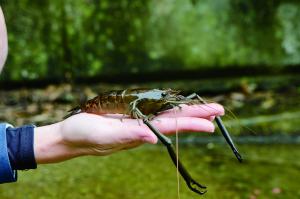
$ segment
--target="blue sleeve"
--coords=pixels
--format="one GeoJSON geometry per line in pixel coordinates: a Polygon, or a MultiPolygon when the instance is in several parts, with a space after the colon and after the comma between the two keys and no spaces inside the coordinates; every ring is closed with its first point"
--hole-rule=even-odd
{"type": "Polygon", "coordinates": [[[1,123],[0,126],[0,183],[13,182],[17,181],[17,171],[12,169],[11,167],[9,158],[8,154],[7,145],[6,130],[9,126],[10,127],[12,126],[6,123],[1,123]]]}
{"type": "Polygon", "coordinates": [[[36,169],[37,167],[34,154],[34,130],[35,126],[33,125],[23,125],[23,126],[15,128],[9,127],[6,129],[7,149],[11,167],[14,170],[21,170],[36,169]]]}

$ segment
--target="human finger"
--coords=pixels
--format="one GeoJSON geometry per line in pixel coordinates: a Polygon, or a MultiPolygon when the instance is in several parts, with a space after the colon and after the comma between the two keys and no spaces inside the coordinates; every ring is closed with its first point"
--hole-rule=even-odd
{"type": "Polygon", "coordinates": [[[130,116],[129,115],[116,113],[117,114],[102,114],[101,116],[108,118],[119,119],[123,119],[130,118],[130,116]]]}
{"type": "Polygon", "coordinates": [[[156,118],[161,118],[170,117],[174,118],[175,117],[192,117],[205,118],[210,119],[211,116],[215,116],[224,115],[224,108],[220,104],[214,103],[210,103],[208,104],[186,105],[180,105],[179,109],[178,107],[177,107],[164,111],[159,114],[158,114],[156,118]]]}
{"type": "Polygon", "coordinates": [[[214,132],[215,127],[214,126],[212,122],[206,119],[193,117],[180,117],[178,118],[159,118],[161,119],[151,121],[151,125],[152,124],[161,132],[165,134],[174,134],[176,131],[181,132],[214,132]]]}
{"type": "MultiPolygon", "coordinates": [[[[177,118],[165,118],[155,119],[150,122],[160,132],[164,134],[174,134],[177,132],[213,132],[215,128],[212,122],[206,119],[193,117],[181,117],[177,118]]],[[[128,130],[122,133],[122,137],[127,140],[124,142],[140,141],[155,144],[158,139],[155,135],[142,121],[138,122],[137,120],[130,119],[126,119],[123,122],[126,126],[128,130]]]]}

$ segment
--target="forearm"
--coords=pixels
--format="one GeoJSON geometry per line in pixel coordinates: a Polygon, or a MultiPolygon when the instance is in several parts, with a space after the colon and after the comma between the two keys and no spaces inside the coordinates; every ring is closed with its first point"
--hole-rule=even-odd
{"type": "Polygon", "coordinates": [[[63,138],[61,130],[62,123],[61,122],[49,125],[40,127],[36,127],[34,130],[34,152],[37,165],[38,164],[54,163],[59,162],[73,158],[78,156],[83,155],[82,149],[78,147],[70,145],[63,140],[63,138]]]}
{"type": "Polygon", "coordinates": [[[7,34],[5,22],[2,10],[0,5],[0,74],[2,69],[2,68],[4,65],[7,55],[8,51],[7,34]]]}

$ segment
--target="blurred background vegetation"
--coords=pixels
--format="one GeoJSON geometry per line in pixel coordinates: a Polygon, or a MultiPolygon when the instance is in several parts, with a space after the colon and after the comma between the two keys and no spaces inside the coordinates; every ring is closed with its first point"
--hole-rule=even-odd
{"type": "Polygon", "coordinates": [[[271,66],[277,68],[300,64],[300,3],[296,0],[245,1],[241,0],[201,0],[164,0],[160,1],[152,0],[143,1],[139,0],[120,0],[116,1],[102,0],[84,0],[80,1],[64,0],[46,1],[30,0],[1,0],[8,25],[10,50],[7,66],[1,78],[14,80],[23,79],[35,79],[48,77],[69,78],[111,73],[115,74],[148,72],[163,70],[181,70],[205,68],[210,67],[216,68],[231,66],[241,67],[252,66],[271,66]]]}
{"type": "MultiPolygon", "coordinates": [[[[222,103],[227,110],[224,120],[246,160],[241,166],[236,161],[218,131],[214,136],[192,134],[180,135],[180,151],[183,161],[201,183],[208,185],[209,191],[205,198],[300,198],[299,186],[300,170],[299,157],[300,125],[300,1],[296,0],[147,0],[83,0],[79,1],[65,0],[0,0],[6,19],[9,41],[9,56],[5,67],[0,77],[0,121],[10,122],[16,126],[31,123],[42,125],[60,121],[70,108],[102,91],[139,87],[159,88],[168,87],[182,90],[184,94],[196,92],[210,101],[222,103]]],[[[20,179],[18,184],[0,185],[0,198],[50,198],[177,198],[176,173],[162,146],[144,146],[139,149],[102,158],[82,158],[55,165],[40,166],[37,172],[20,172],[20,179]]],[[[181,198],[197,198],[187,188],[181,180],[181,198]]]]}

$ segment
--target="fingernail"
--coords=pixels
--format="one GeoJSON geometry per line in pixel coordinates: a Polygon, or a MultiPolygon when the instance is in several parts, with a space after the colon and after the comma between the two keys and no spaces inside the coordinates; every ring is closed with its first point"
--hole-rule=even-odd
{"type": "Polygon", "coordinates": [[[215,129],[215,127],[212,123],[212,126],[209,130],[210,133],[214,133],[215,129]]]}
{"type": "Polygon", "coordinates": [[[157,138],[155,137],[149,136],[146,136],[142,137],[142,139],[143,141],[151,144],[155,144],[157,142],[157,138]]]}

